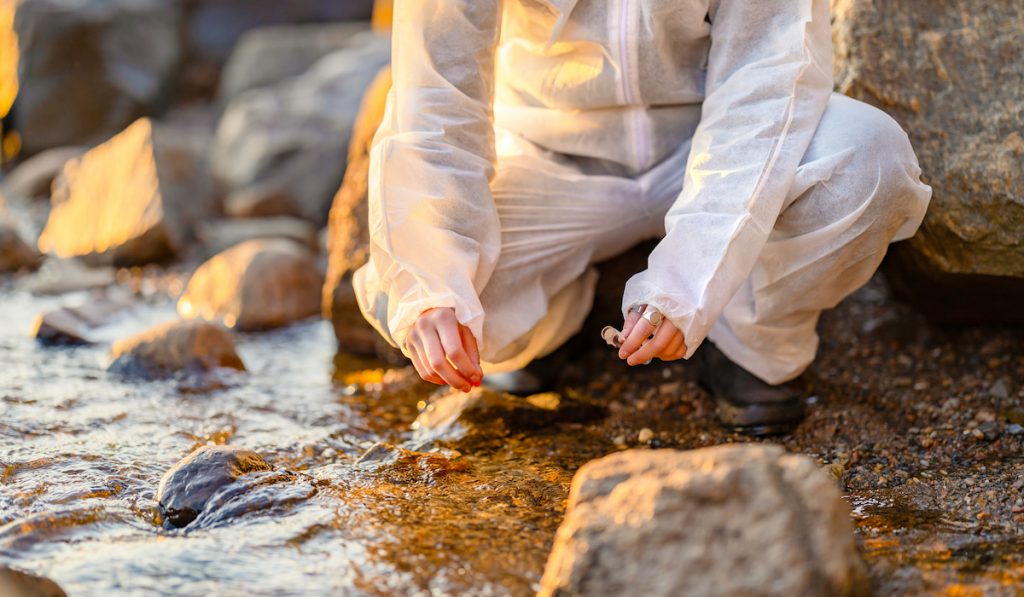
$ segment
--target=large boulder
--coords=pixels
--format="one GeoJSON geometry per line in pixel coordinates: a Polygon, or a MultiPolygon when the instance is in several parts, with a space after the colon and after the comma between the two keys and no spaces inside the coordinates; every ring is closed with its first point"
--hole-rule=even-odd
{"type": "Polygon", "coordinates": [[[391,86],[391,69],[385,67],[365,93],[353,130],[344,181],[334,198],[330,212],[327,242],[329,255],[328,268],[323,293],[323,315],[332,323],[341,351],[385,357],[387,360],[398,361],[401,355],[386,343],[362,316],[357,304],[351,280],[352,274],[368,260],[369,240],[368,208],[370,145],[384,115],[386,98],[391,86]]]}
{"type": "Polygon", "coordinates": [[[540,595],[616,596],[621,595],[858,595],[867,593],[866,574],[856,548],[849,509],[833,481],[808,457],[787,454],[781,447],[770,445],[728,445],[691,451],[635,450],[617,453],[584,465],[573,480],[565,519],[559,529],[541,582],[540,595]]]}
{"type": "Polygon", "coordinates": [[[228,102],[247,90],[270,86],[303,73],[327,54],[347,47],[355,40],[363,39],[357,35],[368,30],[368,24],[354,23],[279,26],[253,30],[242,37],[223,70],[218,91],[218,101],[222,103],[228,102]]]}
{"type": "Polygon", "coordinates": [[[244,365],[237,353],[230,333],[218,325],[202,321],[175,321],[159,325],[139,334],[114,343],[112,347],[112,361],[107,370],[123,375],[157,379],[182,374],[204,373],[217,368],[244,370],[244,365]]]}
{"type": "Polygon", "coordinates": [[[14,26],[19,46],[18,76],[20,85],[14,109],[14,126],[22,135],[24,152],[32,153],[51,147],[93,144],[116,132],[139,117],[159,107],[178,67],[181,54],[179,27],[180,12],[176,3],[163,0],[20,0],[17,4],[14,26]]]}
{"type": "Polygon", "coordinates": [[[317,223],[325,222],[331,198],[342,180],[349,141],[361,97],[381,67],[388,62],[390,42],[387,38],[368,32],[352,40],[350,47],[327,55],[302,75],[270,87],[255,89],[241,95],[228,105],[218,128],[213,149],[213,167],[217,179],[227,192],[225,211],[232,216],[296,215],[317,223]]]}
{"type": "Polygon", "coordinates": [[[282,326],[319,313],[319,291],[324,281],[313,254],[306,248],[292,241],[281,239],[258,239],[241,243],[214,257],[200,266],[193,275],[178,303],[178,313],[187,318],[198,318],[220,322],[228,327],[243,330],[258,330],[282,326]]]}
{"type": "Polygon", "coordinates": [[[88,152],[80,159],[69,162],[62,175],[64,182],[55,185],[52,212],[39,240],[39,249],[63,257],[87,257],[91,262],[132,265],[164,260],[175,256],[184,250],[193,236],[195,224],[215,212],[215,203],[207,169],[190,138],[145,119],[140,119],[114,138],[88,152]]]}
{"type": "Polygon", "coordinates": [[[981,0],[833,0],[835,20],[834,32],[837,86],[842,92],[880,107],[899,121],[909,135],[919,157],[925,181],[935,190],[923,227],[913,239],[893,248],[888,272],[898,291],[939,320],[958,322],[993,320],[1024,322],[1024,194],[1024,95],[1021,91],[1024,74],[1024,6],[1019,2],[985,2],[981,0]]]}

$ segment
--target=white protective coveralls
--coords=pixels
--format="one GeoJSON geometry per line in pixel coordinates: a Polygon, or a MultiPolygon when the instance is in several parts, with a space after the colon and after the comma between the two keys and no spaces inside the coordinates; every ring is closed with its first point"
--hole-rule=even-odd
{"type": "Polygon", "coordinates": [[[910,237],[920,224],[931,195],[906,134],[895,121],[874,107],[833,93],[829,0],[396,0],[393,35],[393,88],[371,153],[370,192],[371,259],[353,278],[361,310],[383,335],[402,349],[411,324],[429,307],[451,307],[478,340],[485,372],[515,370],[555,349],[579,329],[591,306],[596,278],[592,265],[651,237],[663,237],[644,270],[628,281],[622,307],[645,303],[657,308],[684,333],[688,359],[707,336],[731,359],[771,384],[797,377],[815,357],[817,316],[870,279],[891,240],[910,237]]]}

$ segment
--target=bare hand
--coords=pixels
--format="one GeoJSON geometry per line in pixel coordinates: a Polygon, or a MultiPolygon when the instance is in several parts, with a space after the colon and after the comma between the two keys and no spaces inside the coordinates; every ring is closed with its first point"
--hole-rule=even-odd
{"type": "Polygon", "coordinates": [[[418,374],[426,381],[440,385],[447,385],[467,393],[475,386],[479,386],[483,376],[476,339],[468,328],[460,324],[456,318],[453,308],[433,308],[423,312],[416,321],[406,340],[406,345],[418,374]]]}
{"type": "MultiPolygon", "coordinates": [[[[656,329],[647,320],[642,318],[643,310],[629,313],[625,321],[621,335],[624,340],[619,350],[619,359],[626,359],[629,365],[633,366],[645,363],[654,358],[658,358],[664,361],[670,361],[682,358],[687,353],[687,348],[683,334],[665,317],[656,329]]],[[[647,305],[642,305],[642,309],[646,309],[647,305]]]]}

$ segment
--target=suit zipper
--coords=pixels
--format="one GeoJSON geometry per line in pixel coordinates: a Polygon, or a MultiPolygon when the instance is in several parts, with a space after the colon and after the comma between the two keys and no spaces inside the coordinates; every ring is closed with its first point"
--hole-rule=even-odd
{"type": "Polygon", "coordinates": [[[622,73],[623,96],[631,114],[634,143],[634,154],[639,170],[647,169],[650,157],[650,131],[645,109],[641,104],[639,78],[637,59],[639,35],[639,21],[636,6],[636,0],[621,0],[619,31],[619,50],[622,73]],[[631,39],[637,42],[630,44],[631,39]]]}

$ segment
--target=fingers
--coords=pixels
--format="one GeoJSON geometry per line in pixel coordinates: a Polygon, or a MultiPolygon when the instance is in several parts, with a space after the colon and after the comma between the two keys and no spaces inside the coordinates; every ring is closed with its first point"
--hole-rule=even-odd
{"type": "Polygon", "coordinates": [[[439,385],[443,385],[444,381],[426,366],[421,353],[417,345],[418,343],[414,341],[411,333],[410,339],[407,343],[408,350],[415,369],[423,380],[439,385]]]}
{"type": "Polygon", "coordinates": [[[664,361],[670,361],[679,359],[685,356],[687,348],[682,334],[680,332],[657,357],[658,358],[664,361]]]}
{"type": "Polygon", "coordinates": [[[470,355],[464,346],[463,335],[459,324],[454,320],[441,322],[436,329],[445,355],[448,361],[455,366],[458,372],[474,386],[478,384],[482,376],[481,372],[477,363],[470,355]]]}
{"type": "Polygon", "coordinates": [[[434,332],[420,333],[420,337],[423,341],[422,347],[424,360],[428,368],[443,379],[446,384],[467,393],[472,387],[469,381],[454,368],[447,358],[439,336],[435,330],[434,332]]]}
{"type": "Polygon", "coordinates": [[[638,349],[627,358],[627,363],[632,366],[644,363],[662,354],[676,338],[680,333],[668,320],[664,320],[657,330],[652,338],[646,342],[638,349]]]}
{"type": "Polygon", "coordinates": [[[463,344],[463,345],[471,360],[476,366],[477,372],[482,379],[482,369],[480,366],[480,358],[479,349],[475,337],[469,328],[460,324],[459,329],[463,344]]]}
{"type": "Polygon", "coordinates": [[[621,337],[626,338],[630,333],[638,320],[639,321],[643,312],[647,305],[639,305],[640,309],[639,311],[630,311],[627,316],[624,322],[623,328],[621,333],[621,337]]]}
{"type": "Polygon", "coordinates": [[[650,335],[654,328],[646,319],[639,318],[627,336],[624,332],[625,339],[619,351],[619,359],[626,359],[638,350],[643,343],[650,335]]]}

